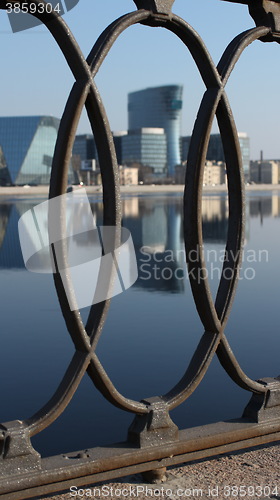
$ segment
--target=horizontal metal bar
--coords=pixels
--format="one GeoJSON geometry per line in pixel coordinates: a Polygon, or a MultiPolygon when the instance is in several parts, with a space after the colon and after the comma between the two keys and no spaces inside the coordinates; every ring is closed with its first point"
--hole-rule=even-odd
{"type": "Polygon", "coordinates": [[[247,419],[237,419],[228,421],[183,430],[179,432],[179,441],[157,447],[138,449],[126,442],[107,447],[95,448],[80,452],[46,458],[42,460],[42,469],[25,474],[4,478],[0,481],[0,500],[19,500],[69,489],[71,485],[80,486],[93,484],[101,481],[108,480],[134,473],[137,473],[209,457],[216,455],[280,440],[280,419],[263,424],[256,424],[247,419]]]}

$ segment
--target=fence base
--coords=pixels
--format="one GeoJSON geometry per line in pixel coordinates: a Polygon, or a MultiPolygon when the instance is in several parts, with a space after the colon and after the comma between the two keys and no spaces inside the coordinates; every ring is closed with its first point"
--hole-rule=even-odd
{"type": "Polygon", "coordinates": [[[137,448],[128,442],[120,443],[111,447],[101,447],[79,452],[42,459],[40,470],[1,478],[0,483],[0,500],[19,500],[47,494],[65,490],[69,490],[70,486],[84,486],[125,476],[133,473],[140,473],[178,464],[264,444],[280,440],[280,418],[264,423],[254,423],[251,419],[242,418],[183,430],[179,431],[179,438],[177,442],[146,448],[137,448]]]}

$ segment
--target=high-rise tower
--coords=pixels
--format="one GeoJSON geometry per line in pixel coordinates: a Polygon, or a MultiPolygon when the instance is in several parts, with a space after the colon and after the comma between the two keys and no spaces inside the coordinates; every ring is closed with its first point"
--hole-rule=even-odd
{"type": "Polygon", "coordinates": [[[181,163],[180,150],[181,120],[182,108],[182,101],[183,87],[180,85],[166,85],[168,86],[153,87],[134,92],[128,94],[128,126],[129,130],[145,128],[163,128],[165,132],[167,143],[167,176],[174,176],[175,172],[175,166],[181,163]]]}

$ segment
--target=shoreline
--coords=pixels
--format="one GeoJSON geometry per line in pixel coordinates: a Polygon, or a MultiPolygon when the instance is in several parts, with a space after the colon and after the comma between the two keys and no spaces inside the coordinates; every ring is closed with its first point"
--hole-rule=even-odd
{"type": "MultiPolygon", "coordinates": [[[[141,194],[172,193],[184,193],[184,185],[137,185],[135,186],[121,186],[120,190],[122,194],[130,194],[137,195],[141,194]]],[[[40,185],[42,186],[33,186],[25,187],[21,186],[5,187],[0,187],[0,197],[22,196],[27,197],[40,196],[44,195],[47,196],[49,192],[49,186],[40,185]]],[[[253,185],[246,185],[245,190],[249,192],[268,191],[280,191],[280,184],[273,185],[271,184],[255,184],[253,185]]],[[[226,185],[218,185],[214,186],[205,186],[203,189],[203,193],[220,193],[227,192],[228,190],[226,185]]],[[[88,194],[102,194],[102,186],[84,186],[88,194]]],[[[78,190],[80,186],[73,186],[73,190],[78,190]]]]}

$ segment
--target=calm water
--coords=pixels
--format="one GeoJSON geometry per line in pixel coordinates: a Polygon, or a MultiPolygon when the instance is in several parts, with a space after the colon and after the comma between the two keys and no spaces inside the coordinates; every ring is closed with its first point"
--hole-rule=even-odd
{"type": "MultiPolygon", "coordinates": [[[[185,276],[182,235],[182,201],[179,195],[152,195],[137,197],[127,197],[123,201],[124,224],[132,233],[138,261],[139,278],[131,289],[113,299],[108,318],[97,351],[106,370],[120,392],[136,400],[167,392],[182,376],[198,342],[203,330],[192,300],[189,283],[185,276]]],[[[73,354],[74,349],[60,312],[51,276],[31,273],[25,270],[18,241],[17,222],[21,214],[44,199],[0,200],[0,258],[1,292],[1,409],[0,422],[29,417],[50,398],[61,379],[73,354]]],[[[278,193],[249,193],[247,197],[247,214],[246,241],[241,278],[226,332],[232,348],[242,368],[253,379],[279,375],[279,324],[280,296],[279,292],[280,200],[278,193]]],[[[111,406],[97,391],[86,375],[71,403],[62,416],[48,429],[33,439],[34,446],[45,456],[124,440],[133,416],[111,406]]],[[[182,428],[240,416],[250,395],[233,384],[215,358],[204,380],[189,400],[171,413],[173,420],[182,428]]],[[[213,194],[203,197],[203,211],[205,246],[211,287],[214,293],[217,287],[227,229],[228,204],[226,196],[213,194]]],[[[102,205],[100,195],[90,200],[97,223],[102,221],[102,205]]],[[[82,312],[84,319],[88,312],[85,308],[82,312]]]]}

